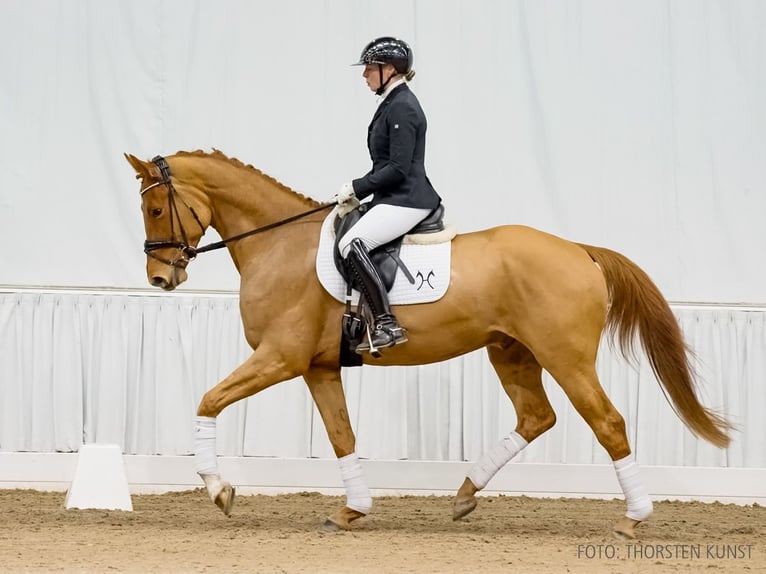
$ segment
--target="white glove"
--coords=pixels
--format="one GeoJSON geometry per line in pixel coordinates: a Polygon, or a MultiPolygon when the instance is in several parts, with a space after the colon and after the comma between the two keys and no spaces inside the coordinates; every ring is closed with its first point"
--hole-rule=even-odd
{"type": "Polygon", "coordinates": [[[348,203],[355,198],[355,194],[352,183],[344,183],[336,196],[336,200],[338,204],[342,205],[348,203]]]}

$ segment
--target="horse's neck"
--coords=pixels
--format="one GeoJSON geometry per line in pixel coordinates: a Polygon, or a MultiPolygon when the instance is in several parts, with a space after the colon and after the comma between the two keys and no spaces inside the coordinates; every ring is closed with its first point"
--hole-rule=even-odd
{"type": "Polygon", "coordinates": [[[231,236],[287,218],[309,208],[308,204],[303,201],[295,194],[268,180],[256,177],[249,180],[232,181],[228,184],[219,184],[209,192],[213,211],[213,225],[222,236],[231,236]]]}
{"type": "MultiPolygon", "coordinates": [[[[232,165],[222,162],[214,162],[215,165],[201,173],[204,189],[209,199],[212,212],[211,224],[223,239],[228,238],[272,224],[312,208],[311,201],[290,190],[272,178],[249,167],[232,165]]],[[[238,241],[229,246],[233,258],[239,269],[241,260],[254,256],[250,251],[257,248],[268,249],[267,241],[238,241]]],[[[263,236],[279,234],[268,232],[263,236]]]]}

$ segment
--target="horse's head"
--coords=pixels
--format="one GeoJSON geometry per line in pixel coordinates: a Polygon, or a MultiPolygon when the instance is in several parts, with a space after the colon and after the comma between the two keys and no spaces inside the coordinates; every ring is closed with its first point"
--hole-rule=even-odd
{"type": "Polygon", "coordinates": [[[185,182],[174,173],[172,177],[168,162],[162,157],[156,157],[150,162],[143,161],[130,154],[124,156],[137,173],[136,178],[141,180],[141,205],[146,234],[144,249],[147,256],[147,277],[151,285],[171,291],[187,279],[186,265],[196,256],[195,248],[211,221],[212,213],[209,204],[204,201],[204,195],[190,183],[185,182]]]}

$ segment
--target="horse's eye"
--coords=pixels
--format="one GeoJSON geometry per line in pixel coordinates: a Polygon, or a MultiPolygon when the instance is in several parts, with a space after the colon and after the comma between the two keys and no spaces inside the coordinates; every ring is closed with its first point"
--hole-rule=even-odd
{"type": "Polygon", "coordinates": [[[150,215],[153,217],[157,218],[161,216],[163,212],[163,208],[152,208],[150,211],[150,215]]]}

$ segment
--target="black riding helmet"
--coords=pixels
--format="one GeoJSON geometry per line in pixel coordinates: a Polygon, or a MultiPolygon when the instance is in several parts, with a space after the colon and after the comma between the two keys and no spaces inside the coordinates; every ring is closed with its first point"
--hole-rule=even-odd
{"type": "Polygon", "coordinates": [[[354,65],[378,64],[381,87],[375,92],[378,95],[382,94],[391,78],[384,83],[383,81],[382,68],[384,64],[392,64],[398,74],[408,74],[411,72],[413,63],[413,53],[410,47],[405,41],[392,37],[387,36],[378,38],[368,43],[363,50],[358,61],[354,65]]]}

